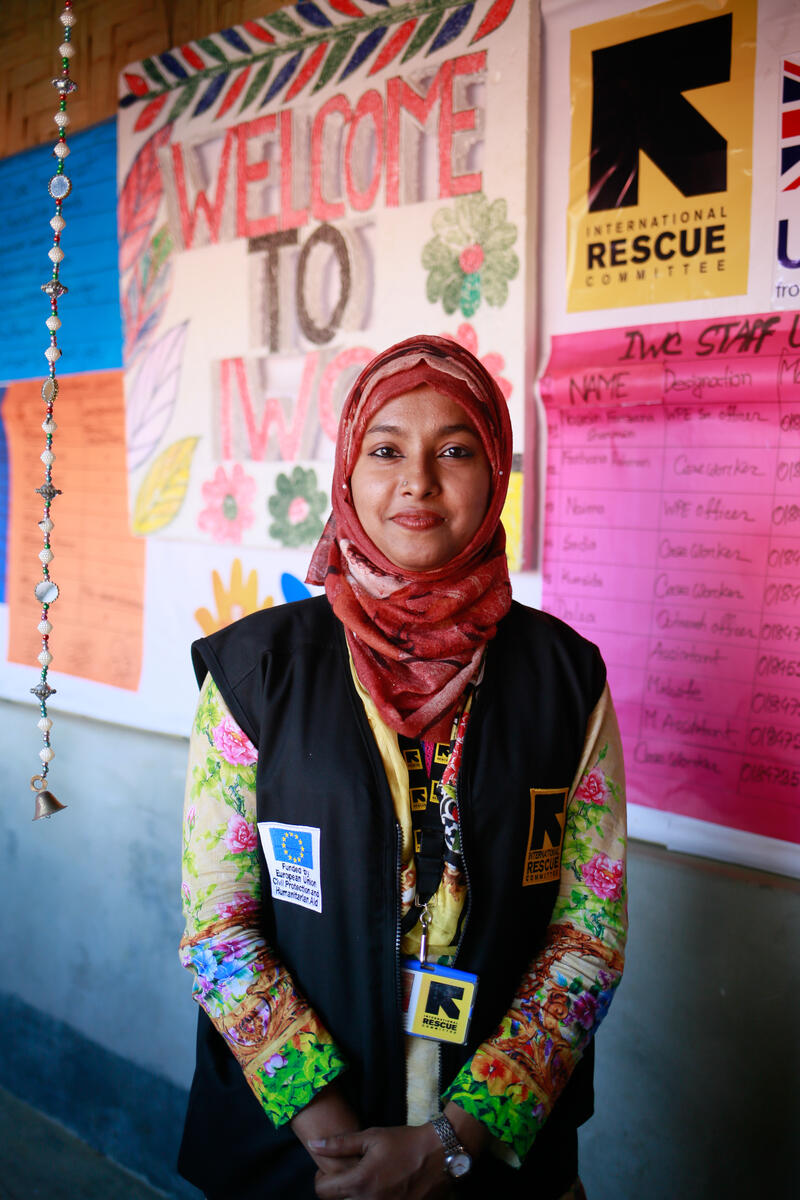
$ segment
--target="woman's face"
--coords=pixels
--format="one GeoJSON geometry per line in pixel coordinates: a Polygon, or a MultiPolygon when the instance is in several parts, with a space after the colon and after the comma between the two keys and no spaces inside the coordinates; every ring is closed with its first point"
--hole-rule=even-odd
{"type": "Polygon", "coordinates": [[[438,568],[461,553],[478,529],[487,510],[492,472],[477,430],[463,409],[455,402],[426,384],[391,399],[375,413],[365,434],[350,480],[355,510],[364,531],[379,550],[396,566],[413,573],[438,568]]]}

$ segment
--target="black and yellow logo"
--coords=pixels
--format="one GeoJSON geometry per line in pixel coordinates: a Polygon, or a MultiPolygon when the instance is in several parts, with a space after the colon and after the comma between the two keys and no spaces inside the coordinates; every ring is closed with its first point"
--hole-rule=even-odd
{"type": "Polygon", "coordinates": [[[568,788],[556,789],[530,789],[531,813],[528,843],[523,875],[523,887],[559,880],[560,874],[568,788]]]}
{"type": "Polygon", "coordinates": [[[736,294],[747,290],[752,159],[753,96],[756,30],[756,0],[721,0],[718,14],[709,17],[708,6],[695,0],[673,1],[573,30],[571,45],[572,133],[570,200],[568,219],[568,309],[573,311],[736,294]]]}

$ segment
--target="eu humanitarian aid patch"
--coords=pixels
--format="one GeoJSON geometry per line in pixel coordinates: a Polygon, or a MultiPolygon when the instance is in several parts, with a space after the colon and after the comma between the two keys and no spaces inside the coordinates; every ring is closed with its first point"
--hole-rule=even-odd
{"type": "Polygon", "coordinates": [[[523,886],[527,886],[559,880],[564,832],[566,803],[569,789],[531,789],[530,791],[531,803],[531,814],[528,843],[523,874],[523,886]]]}
{"type": "Polygon", "coordinates": [[[295,904],[318,912],[322,912],[321,872],[320,865],[320,828],[291,825],[278,822],[258,822],[258,829],[268,868],[273,899],[295,904]]]}

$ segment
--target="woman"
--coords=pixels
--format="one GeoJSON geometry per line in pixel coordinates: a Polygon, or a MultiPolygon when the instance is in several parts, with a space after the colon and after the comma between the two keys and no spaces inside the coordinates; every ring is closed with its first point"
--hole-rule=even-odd
{"type": "Polygon", "coordinates": [[[179,1166],[213,1200],[265,1197],[440,1197],[450,1193],[546,1199],[583,1195],[577,1177],[577,1127],[592,1111],[591,1040],[621,975],[625,925],[623,776],[618,732],[599,653],[561,621],[512,603],[500,520],[511,463],[511,429],[504,400],[492,377],[468,351],[444,338],[414,337],[377,356],[359,376],[344,406],[337,444],[331,519],[312,560],[308,581],[325,585],[325,596],[252,615],[192,647],[201,693],[193,734],[184,828],[184,962],[194,974],[199,1006],[198,1057],[179,1166]]]}

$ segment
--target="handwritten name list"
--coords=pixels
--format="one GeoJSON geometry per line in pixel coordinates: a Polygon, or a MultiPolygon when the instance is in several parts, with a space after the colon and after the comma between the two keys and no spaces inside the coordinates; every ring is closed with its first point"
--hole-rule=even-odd
{"type": "Polygon", "coordinates": [[[800,842],[800,313],[782,313],[553,337],[550,360],[541,384],[548,425],[543,606],[598,644],[606,659],[625,746],[630,798],[637,803],[792,842],[800,842]]]}

